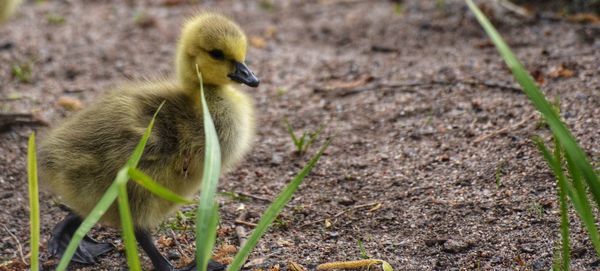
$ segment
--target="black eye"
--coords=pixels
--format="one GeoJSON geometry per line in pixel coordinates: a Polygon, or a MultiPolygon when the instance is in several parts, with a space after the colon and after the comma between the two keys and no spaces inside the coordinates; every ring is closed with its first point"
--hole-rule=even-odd
{"type": "Polygon", "coordinates": [[[225,59],[225,55],[224,55],[223,51],[222,51],[218,49],[214,49],[208,52],[211,57],[217,60],[223,60],[225,59]]]}

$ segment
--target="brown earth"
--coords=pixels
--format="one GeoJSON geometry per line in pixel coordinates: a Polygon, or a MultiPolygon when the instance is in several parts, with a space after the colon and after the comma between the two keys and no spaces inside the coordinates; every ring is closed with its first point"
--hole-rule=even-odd
{"type": "MultiPolygon", "coordinates": [[[[258,198],[273,199],[327,136],[337,135],[317,167],[251,256],[251,268],[266,268],[294,261],[309,267],[322,262],[361,258],[360,241],[367,255],[390,262],[398,270],[549,270],[559,238],[558,205],[553,178],[530,139],[537,134],[549,140],[549,133],[526,97],[517,89],[510,73],[462,1],[446,1],[445,7],[436,7],[435,1],[406,1],[399,12],[392,1],[255,1],[160,1],[28,1],[14,18],[0,28],[0,111],[5,120],[16,120],[7,112],[33,114],[35,119],[22,116],[0,131],[0,259],[5,269],[19,270],[21,253],[28,255],[28,203],[25,163],[27,135],[36,130],[41,138],[49,127],[36,124],[41,120],[56,125],[73,113],[64,108],[90,105],[105,89],[125,81],[172,73],[172,57],[181,22],[199,9],[216,9],[228,14],[243,26],[252,44],[247,61],[263,81],[258,89],[246,89],[256,101],[259,128],[254,148],[240,168],[224,176],[219,191],[250,194],[246,199],[224,195],[219,198],[222,216],[219,243],[239,244],[234,224],[244,203],[247,222],[256,222],[269,202],[258,198]],[[282,121],[287,118],[297,132],[314,131],[324,124],[324,132],[305,156],[298,156],[282,121]],[[16,77],[12,68],[19,65],[26,73],[16,77]]],[[[549,97],[560,97],[562,115],[596,167],[600,164],[600,43],[597,26],[553,18],[526,19],[503,12],[494,22],[549,97]]],[[[188,206],[179,216],[166,222],[157,232],[163,252],[180,265],[193,256],[193,225],[183,217],[191,213],[188,206]]],[[[600,263],[577,218],[573,213],[573,268],[579,270],[599,269],[600,263]]],[[[42,253],[48,267],[53,261],[46,261],[46,243],[50,230],[65,214],[47,194],[42,193],[42,253]]],[[[80,270],[123,270],[126,263],[122,249],[101,258],[99,266],[87,267],[75,266],[80,270]]],[[[102,228],[94,230],[93,237],[123,247],[117,231],[102,228]]]]}

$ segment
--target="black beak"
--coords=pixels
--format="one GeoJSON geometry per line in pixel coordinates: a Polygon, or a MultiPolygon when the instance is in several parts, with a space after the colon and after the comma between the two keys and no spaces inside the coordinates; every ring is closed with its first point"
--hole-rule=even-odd
{"type": "Polygon", "coordinates": [[[256,87],[259,85],[260,81],[247,66],[243,63],[238,62],[234,62],[234,66],[235,70],[227,76],[234,81],[245,84],[251,87],[256,87]]]}

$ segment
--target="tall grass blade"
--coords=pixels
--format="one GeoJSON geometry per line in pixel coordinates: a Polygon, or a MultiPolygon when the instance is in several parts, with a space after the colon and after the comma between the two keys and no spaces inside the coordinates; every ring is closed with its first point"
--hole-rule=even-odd
{"type": "Polygon", "coordinates": [[[559,161],[553,157],[543,143],[541,139],[535,139],[538,148],[548,163],[558,181],[559,187],[566,192],[573,203],[574,208],[582,220],[587,230],[593,245],[597,252],[600,247],[600,240],[591,207],[586,196],[585,191],[580,191],[575,187],[573,187],[568,183],[561,165],[559,161]]]}
{"type": "Polygon", "coordinates": [[[133,271],[141,271],[140,261],[137,250],[137,244],[135,236],[133,223],[127,193],[127,180],[129,177],[127,174],[127,167],[121,173],[120,171],[116,181],[119,183],[118,190],[118,205],[121,222],[127,262],[129,269],[133,271]]]}
{"type": "Polygon", "coordinates": [[[594,217],[592,206],[588,200],[588,190],[582,178],[581,173],[576,167],[576,163],[573,159],[569,153],[565,153],[565,157],[567,162],[567,167],[576,193],[581,200],[582,210],[586,212],[586,216],[582,218],[585,226],[588,231],[588,235],[593,245],[597,255],[600,256],[600,235],[596,224],[596,220],[594,217]]]}
{"type": "Polygon", "coordinates": [[[591,212],[588,212],[581,203],[579,197],[572,191],[574,190],[567,181],[566,176],[562,167],[563,164],[562,159],[562,152],[557,140],[555,138],[555,147],[554,156],[552,156],[550,152],[546,147],[541,138],[535,137],[534,141],[553,172],[557,180],[558,191],[559,195],[561,220],[561,233],[562,245],[561,256],[562,266],[556,266],[555,270],[569,270],[570,263],[569,230],[568,212],[566,195],[568,194],[572,196],[572,200],[577,211],[579,214],[579,211],[583,212],[585,216],[592,216],[591,212]]]}
{"type": "Polygon", "coordinates": [[[600,205],[600,179],[589,162],[585,153],[579,146],[575,139],[564,123],[560,119],[559,115],[552,107],[526,70],[513,53],[500,35],[485,16],[471,0],[465,0],[467,4],[494,44],[512,72],[513,75],[523,89],[524,92],[533,103],[536,108],[543,116],[550,127],[554,135],[563,147],[566,154],[571,157],[574,163],[574,168],[581,172],[585,180],[590,187],[594,199],[599,207],[600,205]]]}
{"type": "Polygon", "coordinates": [[[300,151],[302,146],[300,141],[296,136],[292,126],[291,125],[287,119],[285,119],[284,122],[286,124],[286,128],[293,141],[294,145],[298,148],[298,151],[300,151]]]}
{"type": "Polygon", "coordinates": [[[28,191],[29,195],[30,217],[30,247],[31,251],[30,262],[31,271],[39,271],[39,252],[40,230],[40,217],[38,191],[38,185],[37,162],[35,138],[35,133],[32,133],[29,138],[28,145],[28,157],[27,155],[28,163],[27,162],[28,170],[28,191]]]}
{"type": "Polygon", "coordinates": [[[234,258],[232,262],[228,267],[227,271],[236,271],[240,270],[243,264],[252,250],[257,245],[258,241],[265,233],[277,216],[285,206],[304,179],[311,171],[318,161],[332,140],[330,138],[304,167],[284,189],[264,213],[254,231],[234,258]]]}
{"type": "MultiPolygon", "coordinates": [[[[560,206],[560,214],[561,220],[560,224],[561,230],[561,248],[562,246],[561,262],[562,264],[558,270],[566,271],[570,270],[570,251],[569,228],[569,223],[568,204],[566,192],[567,189],[566,182],[558,182],[558,191],[560,206]]],[[[554,139],[555,147],[554,156],[557,162],[561,166],[561,170],[563,165],[562,152],[563,152],[557,139],[554,139]]]]}
{"type": "Polygon", "coordinates": [[[570,270],[570,249],[569,226],[568,203],[566,193],[563,188],[559,186],[558,193],[559,193],[560,209],[560,215],[561,219],[560,223],[561,233],[561,243],[562,251],[561,249],[562,254],[561,255],[562,265],[560,270],[566,271],[570,270]]]}
{"type": "Polygon", "coordinates": [[[133,180],[138,184],[154,194],[166,200],[177,203],[182,204],[189,204],[194,202],[183,197],[156,182],[149,176],[137,169],[133,168],[129,168],[128,173],[129,177],[133,180]]]}
{"type": "Polygon", "coordinates": [[[215,198],[218,181],[221,171],[221,152],[216,130],[205,100],[202,77],[196,65],[197,74],[200,84],[200,96],[203,113],[203,118],[205,137],[205,142],[204,146],[205,152],[201,190],[201,194],[197,211],[196,226],[196,257],[198,270],[205,271],[211,256],[216,234],[216,221],[218,214],[217,206],[215,203],[215,198]]]}
{"type": "MultiPolygon", "coordinates": [[[[72,237],[57,267],[56,271],[64,271],[68,266],[79,244],[84,237],[101,218],[118,196],[118,188],[119,182],[126,183],[128,178],[120,179],[115,177],[115,180],[108,188],[96,205],[82,222],[72,237]]],[[[164,104],[163,101],[156,111],[145,132],[134,150],[127,163],[119,172],[117,176],[118,178],[121,173],[127,176],[127,169],[136,167],[140,160],[154,124],[157,115],[164,104]]]]}
{"type": "Polygon", "coordinates": [[[155,112],[148,126],[145,131],[145,132],[134,150],[127,163],[127,165],[131,168],[137,168],[137,166],[140,160],[146,145],[149,138],[155,122],[155,120],[158,114],[166,102],[164,100],[159,106],[155,112]]]}

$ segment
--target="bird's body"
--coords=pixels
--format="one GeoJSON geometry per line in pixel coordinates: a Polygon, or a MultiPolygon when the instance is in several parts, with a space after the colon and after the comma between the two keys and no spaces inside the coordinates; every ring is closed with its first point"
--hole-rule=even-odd
{"type": "MultiPolygon", "coordinates": [[[[198,96],[173,81],[134,84],[116,89],[51,132],[40,147],[41,174],[49,189],[61,197],[61,202],[82,217],[86,216],[113,181],[118,171],[126,162],[145,130],[158,106],[165,100],[165,104],[160,112],[139,165],[140,169],[162,185],[183,196],[191,196],[199,190],[201,180],[204,150],[203,118],[198,96]]],[[[229,168],[242,157],[250,145],[254,127],[252,102],[245,94],[231,86],[220,87],[207,85],[204,90],[208,106],[214,121],[222,151],[222,164],[224,169],[229,168]]],[[[134,183],[129,183],[128,190],[133,218],[136,225],[148,228],[156,226],[176,207],[174,203],[161,199],[134,183]]],[[[104,216],[102,221],[113,226],[120,225],[118,210],[114,205],[104,216]]]]}
{"type": "MultiPolygon", "coordinates": [[[[231,168],[248,151],[254,132],[254,115],[251,99],[232,84],[240,82],[255,88],[260,82],[244,63],[247,45],[246,38],[239,26],[223,16],[212,13],[202,13],[185,22],[176,52],[176,67],[173,79],[131,84],[118,87],[50,132],[39,147],[40,180],[73,212],[55,227],[49,246],[51,253],[60,257],[83,217],[87,216],[116,177],[118,170],[124,166],[159,106],[164,100],[164,105],[159,113],[138,167],[161,185],[180,195],[189,197],[197,192],[201,183],[205,143],[200,95],[200,81],[197,75],[197,69],[202,74],[204,91],[208,107],[215,125],[220,145],[223,169],[231,168]]],[[[177,270],[158,252],[148,231],[158,224],[177,206],[173,203],[159,198],[135,183],[131,182],[126,186],[137,239],[158,271],[177,270]]],[[[72,261],[89,264],[95,263],[95,258],[109,250],[110,246],[98,243],[88,237],[81,244],[72,261]]],[[[118,209],[114,204],[101,219],[106,224],[118,227],[120,223],[118,209]]],[[[196,270],[195,265],[190,265],[186,270],[196,270]]]]}

